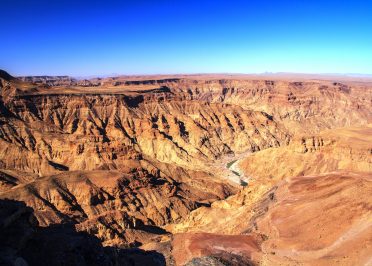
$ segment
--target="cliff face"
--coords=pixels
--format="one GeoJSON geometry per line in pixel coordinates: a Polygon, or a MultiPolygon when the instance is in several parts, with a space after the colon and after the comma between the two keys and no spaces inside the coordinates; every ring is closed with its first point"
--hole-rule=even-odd
{"type": "Polygon", "coordinates": [[[371,104],[371,91],[367,84],[345,84],[337,82],[317,81],[292,82],[288,81],[254,80],[219,80],[217,81],[198,81],[191,85],[189,82],[185,81],[173,86],[179,91],[186,92],[187,90],[190,99],[206,100],[213,102],[221,102],[238,105],[244,108],[264,112],[284,124],[289,132],[298,134],[301,133],[318,132],[323,129],[330,128],[365,124],[371,121],[371,112],[369,107],[371,104]]]}
{"type": "Polygon", "coordinates": [[[258,181],[271,179],[280,180],[286,177],[317,174],[336,171],[338,170],[364,172],[372,172],[372,137],[372,128],[371,124],[364,127],[357,127],[339,128],[331,130],[327,130],[315,135],[305,136],[292,140],[289,145],[278,148],[271,148],[252,155],[241,161],[239,166],[245,172],[258,181]],[[261,165],[261,168],[253,167],[256,165],[261,165]]]}
{"type": "Polygon", "coordinates": [[[307,83],[263,81],[196,81],[180,80],[176,82],[169,82],[159,89],[146,90],[130,91],[123,89],[124,94],[111,94],[109,88],[91,92],[87,89],[86,93],[63,93],[64,88],[60,88],[60,94],[46,94],[48,89],[21,89],[13,85],[3,86],[3,115],[0,134],[2,143],[1,168],[10,168],[44,175],[66,170],[118,169],[129,159],[139,159],[143,154],[164,162],[202,170],[206,161],[231,153],[239,153],[247,150],[256,151],[285,144],[294,134],[314,132],[329,128],[353,125],[362,125],[368,123],[372,115],[369,107],[371,103],[371,92],[359,86],[353,87],[337,83],[326,85],[311,82],[307,83]],[[5,153],[14,155],[10,158],[6,158],[5,153]]]}
{"type": "MultiPolygon", "coordinates": [[[[365,174],[371,172],[371,120],[372,87],[367,83],[344,83],[325,81],[308,81],[294,82],[286,80],[221,79],[197,77],[125,77],[96,79],[80,81],[65,77],[41,77],[16,79],[0,71],[0,198],[22,201],[34,210],[33,214],[41,227],[68,225],[76,232],[85,232],[99,240],[105,246],[128,247],[148,247],[162,251],[168,262],[179,264],[209,261],[226,261],[243,260],[246,264],[263,260],[273,261],[266,251],[264,235],[272,237],[264,227],[257,228],[256,215],[271,204],[270,191],[279,186],[291,186],[294,176],[319,175],[330,172],[351,171],[365,174]],[[241,251],[242,257],[230,255],[243,242],[250,242],[241,251]],[[243,187],[233,182],[246,178],[249,186],[243,187]],[[223,244],[225,250],[220,254],[215,246],[216,241],[223,244]],[[188,257],[183,257],[182,248],[189,248],[188,257]],[[205,239],[202,245],[195,243],[205,239]],[[240,236],[249,232],[250,236],[240,236]]],[[[353,198],[348,194],[346,198],[352,202],[353,198]]],[[[317,180],[308,178],[313,184],[317,180]]]]}
{"type": "Polygon", "coordinates": [[[198,169],[203,168],[203,162],[221,157],[223,155],[249,149],[253,151],[279,145],[289,137],[286,131],[265,113],[243,109],[238,106],[214,103],[165,99],[164,93],[145,94],[136,96],[116,95],[63,95],[21,96],[14,97],[3,109],[9,115],[3,119],[0,131],[2,144],[0,153],[14,154],[12,158],[1,156],[2,168],[12,168],[44,175],[66,170],[120,169],[127,160],[140,158],[146,156],[168,163],[173,163],[189,168],[198,169]]]}

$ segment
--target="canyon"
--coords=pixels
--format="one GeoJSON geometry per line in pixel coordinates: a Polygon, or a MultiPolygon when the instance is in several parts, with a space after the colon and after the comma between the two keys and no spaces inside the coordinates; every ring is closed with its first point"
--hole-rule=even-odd
{"type": "Polygon", "coordinates": [[[372,80],[313,77],[234,75],[189,75],[125,76],[85,79],[77,79],[65,76],[14,77],[0,69],[0,265],[39,265],[42,261],[49,265],[59,265],[62,257],[72,265],[367,265],[372,263],[372,85],[372,80]]]}

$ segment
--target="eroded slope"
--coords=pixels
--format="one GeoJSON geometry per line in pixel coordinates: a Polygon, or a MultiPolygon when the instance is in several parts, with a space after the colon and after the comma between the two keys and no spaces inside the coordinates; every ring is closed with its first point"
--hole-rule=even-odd
{"type": "Polygon", "coordinates": [[[16,79],[1,72],[0,83],[0,197],[22,201],[32,208],[41,226],[60,224],[73,226],[74,230],[86,232],[96,237],[105,245],[127,247],[136,246],[161,252],[169,265],[197,265],[201,263],[244,263],[290,264],[299,263],[321,264],[341,262],[348,265],[367,261],[370,250],[370,226],[365,221],[371,218],[370,185],[371,159],[371,114],[372,91],[369,83],[356,82],[266,80],[202,77],[166,77],[151,79],[138,76],[136,80],[125,78],[113,78],[79,81],[65,77],[44,77],[16,79]],[[236,175],[243,174],[248,178],[248,186],[242,187],[230,181],[229,174],[236,175]],[[333,229],[331,221],[349,211],[338,228],[333,229]],[[226,158],[239,159],[246,154],[250,155],[234,164],[233,169],[228,168],[226,158]],[[337,242],[345,233],[348,237],[341,244],[337,242]],[[310,223],[301,230],[295,228],[304,223],[310,223]],[[301,216],[303,208],[309,210],[301,216]],[[332,232],[324,236],[324,230],[332,232]]]}

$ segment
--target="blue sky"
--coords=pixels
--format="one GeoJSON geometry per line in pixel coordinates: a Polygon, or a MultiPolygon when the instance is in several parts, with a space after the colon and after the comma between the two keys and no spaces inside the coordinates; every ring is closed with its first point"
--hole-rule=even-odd
{"type": "Polygon", "coordinates": [[[357,73],[372,74],[372,0],[337,1],[323,0],[271,1],[267,0],[247,1],[192,0],[186,1],[167,0],[153,1],[113,1],[15,0],[0,0],[1,6],[0,23],[1,27],[0,52],[0,67],[15,75],[67,74],[75,76],[123,74],[198,73],[250,73],[277,72],[326,73],[357,73]]]}

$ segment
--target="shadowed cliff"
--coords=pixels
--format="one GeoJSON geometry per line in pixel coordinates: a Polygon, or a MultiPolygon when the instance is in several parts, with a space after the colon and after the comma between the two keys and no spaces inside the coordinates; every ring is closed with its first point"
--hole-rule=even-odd
{"type": "Polygon", "coordinates": [[[63,224],[51,225],[47,227],[40,227],[33,213],[33,209],[25,206],[24,202],[8,200],[0,200],[0,265],[89,265],[158,265],[160,266],[165,265],[165,260],[162,254],[152,251],[145,251],[138,249],[122,249],[115,247],[103,247],[99,239],[84,232],[77,232],[72,224],[63,224]]]}

